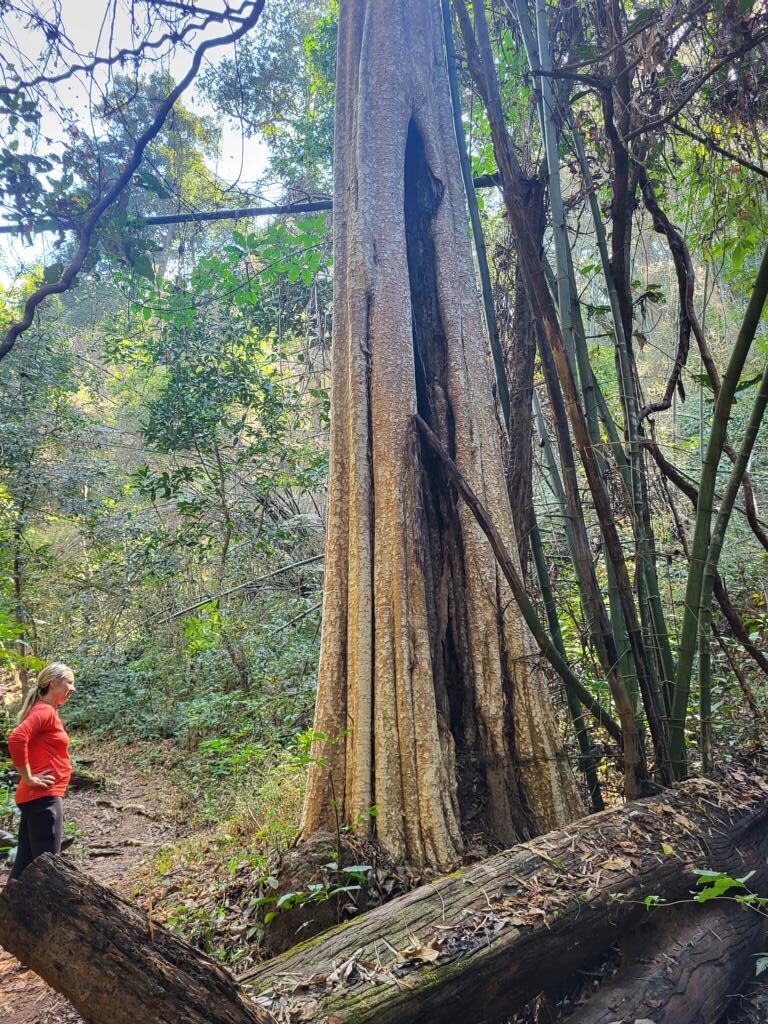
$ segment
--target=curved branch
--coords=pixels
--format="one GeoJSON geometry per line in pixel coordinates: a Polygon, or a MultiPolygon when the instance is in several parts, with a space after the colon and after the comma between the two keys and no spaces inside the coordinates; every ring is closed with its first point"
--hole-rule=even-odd
{"type": "MultiPolygon", "coordinates": [[[[640,185],[646,207],[651,214],[655,230],[666,236],[676,271],[680,300],[678,347],[673,368],[663,398],[645,405],[640,413],[640,421],[655,412],[666,411],[671,405],[674,390],[677,386],[684,399],[680,376],[687,360],[691,330],[694,335],[716,400],[720,392],[721,384],[720,376],[706,341],[703,328],[695,309],[694,298],[695,272],[686,241],[658,204],[652,184],[644,167],[640,171],[640,185]]],[[[768,535],[759,521],[750,475],[745,473],[741,483],[747,519],[754,535],[764,549],[768,551],[768,535]]],[[[724,444],[724,451],[732,463],[736,461],[736,452],[726,436],[724,444]]]]}
{"type": "Polygon", "coordinates": [[[12,86],[3,85],[2,91],[8,97],[41,85],[54,85],[65,81],[79,73],[92,74],[98,66],[121,64],[130,59],[138,58],[148,51],[158,49],[166,43],[177,44],[184,41],[185,37],[194,32],[203,30],[211,24],[231,20],[239,22],[243,13],[250,5],[250,0],[245,0],[239,8],[228,8],[221,13],[179,5],[187,8],[189,14],[205,14],[205,20],[200,23],[190,23],[182,29],[167,32],[155,40],[146,40],[133,48],[122,48],[110,56],[95,57],[88,63],[72,65],[65,71],[55,76],[40,75],[27,81],[20,81],[12,86]]]}
{"type": "Polygon", "coordinates": [[[653,187],[646,171],[644,167],[640,171],[639,183],[645,205],[651,215],[655,232],[665,235],[674,263],[678,284],[679,300],[678,341],[674,364],[662,398],[647,404],[639,411],[639,423],[653,413],[664,411],[670,408],[675,390],[679,389],[681,400],[685,398],[680,378],[689,354],[691,330],[697,320],[693,303],[694,293],[694,275],[689,253],[684,239],[659,205],[653,187]]]}
{"type": "Polygon", "coordinates": [[[421,438],[441,463],[447,475],[469,508],[489,542],[502,572],[507,581],[522,615],[542,654],[559,675],[565,687],[572,691],[596,720],[619,744],[623,746],[623,733],[620,727],[576,675],[560,653],[541,623],[527,592],[502,539],[481,502],[438,438],[420,415],[416,414],[412,416],[413,424],[421,438]]]}
{"type": "Polygon", "coordinates": [[[710,150],[742,166],[748,170],[768,179],[768,170],[758,165],[751,162],[735,153],[716,144],[712,138],[699,135],[682,125],[677,120],[673,120],[672,129],[696,141],[705,146],[710,150]]]}
{"type": "Polygon", "coordinates": [[[49,296],[67,291],[84,263],[89,251],[91,239],[101,216],[118,198],[140,165],[145,149],[158,134],[176,101],[193,81],[199,69],[206,51],[215,47],[232,43],[247,33],[257,22],[262,12],[265,0],[253,0],[250,13],[238,28],[227,34],[204,42],[197,48],[192,62],[186,74],[160,105],[151,124],[136,142],[132,155],[121,174],[92,209],[81,228],[79,245],[72,260],[58,281],[46,283],[29,296],[24,308],[24,316],[10,327],[0,344],[0,360],[10,353],[20,335],[31,326],[36,309],[49,296]]]}

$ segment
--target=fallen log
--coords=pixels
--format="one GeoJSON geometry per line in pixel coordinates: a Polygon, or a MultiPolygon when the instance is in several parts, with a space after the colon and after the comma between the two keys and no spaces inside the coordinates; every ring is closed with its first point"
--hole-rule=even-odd
{"type": "Polygon", "coordinates": [[[106,781],[104,777],[95,774],[86,768],[74,767],[72,773],[70,780],[70,789],[75,790],[102,789],[105,787],[106,781]]]}
{"type": "Polygon", "coordinates": [[[10,882],[0,896],[0,944],[70,1000],[81,1015],[92,1024],[274,1024],[272,1014],[246,1001],[233,978],[212,960],[148,919],[147,915],[62,860],[46,854],[30,864],[18,881],[10,882]]]}
{"type": "MultiPolygon", "coordinates": [[[[336,1024],[423,1024],[434,1020],[446,1024],[495,1024],[506,1019],[536,996],[587,964],[648,915],[646,896],[672,901],[690,898],[697,867],[744,874],[754,860],[768,851],[768,770],[765,762],[746,771],[739,767],[720,782],[693,779],[653,797],[597,814],[420,888],[360,918],[314,938],[241,976],[246,988],[262,1007],[290,1021],[332,1021],[336,1024]]],[[[685,1024],[696,1017],[678,1016],[674,1024],[685,1024]]]]}
{"type": "Polygon", "coordinates": [[[755,969],[752,954],[761,949],[765,931],[763,917],[739,905],[711,907],[695,904],[691,907],[669,908],[657,918],[663,924],[642,928],[632,941],[637,950],[623,949],[622,965],[615,978],[568,1018],[568,1024],[634,1024],[638,1021],[648,1021],[652,1024],[679,1024],[690,1020],[700,1024],[718,1024],[731,998],[755,969]]]}
{"type": "MultiPolygon", "coordinates": [[[[70,999],[91,1024],[161,1024],[245,1024],[276,1019],[319,1024],[428,1024],[495,1024],[508,1018],[543,990],[551,989],[649,919],[646,898],[689,900],[697,867],[744,875],[768,853],[768,759],[745,768],[737,768],[719,781],[694,779],[650,798],[597,814],[425,885],[360,918],[314,938],[240,977],[256,1002],[249,1004],[226,971],[149,920],[146,915],[57,858],[41,857],[0,895],[0,943],[70,999]]],[[[663,1018],[665,1024],[707,1021],[695,1008],[678,1000],[675,1017],[663,1018]]],[[[627,973],[625,977],[650,993],[657,980],[627,973]]],[[[602,1024],[611,1017],[584,1017],[580,1024],[602,1024]]],[[[670,911],[653,909],[657,921],[670,911]]],[[[603,1012],[595,1001],[588,1012],[603,1012]]],[[[717,958],[706,957],[714,971],[717,958]]]]}

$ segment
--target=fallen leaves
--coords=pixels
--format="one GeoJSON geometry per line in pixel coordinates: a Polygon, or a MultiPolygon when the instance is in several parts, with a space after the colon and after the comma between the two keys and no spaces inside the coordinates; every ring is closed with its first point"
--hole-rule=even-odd
{"type": "Polygon", "coordinates": [[[398,958],[404,961],[409,962],[434,963],[439,959],[442,953],[438,939],[434,939],[429,943],[425,945],[410,946],[403,950],[398,951],[398,958]]]}
{"type": "Polygon", "coordinates": [[[630,870],[632,866],[632,862],[628,858],[613,855],[602,862],[600,867],[608,871],[616,871],[618,872],[630,870]]]}

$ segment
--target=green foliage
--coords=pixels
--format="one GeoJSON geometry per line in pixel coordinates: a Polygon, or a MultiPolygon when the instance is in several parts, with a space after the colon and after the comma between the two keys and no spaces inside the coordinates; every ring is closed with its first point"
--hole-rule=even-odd
{"type": "MultiPolygon", "coordinates": [[[[243,638],[244,656],[249,667],[249,690],[238,689],[227,654],[219,641],[181,651],[175,660],[159,645],[148,646],[136,659],[118,661],[106,654],[80,662],[77,699],[67,709],[67,722],[74,728],[127,741],[154,738],[175,738],[190,751],[191,773],[202,777],[230,777],[247,773],[254,764],[260,763],[271,749],[286,743],[311,720],[314,690],[312,674],[317,655],[317,622],[308,618],[289,633],[270,637],[267,631],[243,638]]],[[[286,603],[287,612],[273,607],[273,616],[290,618],[294,610],[305,605],[304,601],[286,603]]]]}
{"type": "MultiPolygon", "coordinates": [[[[15,835],[18,827],[19,812],[14,796],[17,777],[12,765],[9,761],[0,762],[0,834],[0,858],[8,857],[12,859],[15,853],[16,843],[15,835]]],[[[0,736],[6,736],[11,724],[3,705],[0,701],[0,736]]]]}
{"type": "MultiPolygon", "coordinates": [[[[223,907],[210,908],[179,905],[169,917],[167,923],[168,927],[187,942],[209,955],[217,955],[215,940],[216,927],[226,918],[226,913],[223,907]]],[[[218,953],[218,958],[226,961],[226,957],[218,953]]]]}
{"type": "Polygon", "coordinates": [[[333,100],[336,52],[337,4],[326,0],[289,0],[281,4],[266,7],[258,32],[241,43],[236,60],[224,59],[219,65],[202,76],[203,87],[218,110],[227,115],[249,135],[259,135],[269,143],[271,177],[290,185],[312,191],[330,187],[333,128],[333,100]]]}
{"type": "Polygon", "coordinates": [[[751,872],[742,878],[736,879],[725,873],[708,870],[697,870],[696,873],[698,877],[697,884],[702,887],[693,897],[694,901],[701,903],[720,898],[729,893],[733,896],[733,889],[742,891],[733,897],[738,902],[746,902],[747,898],[741,893],[748,892],[746,882],[755,872],[751,872]]]}
{"type": "MultiPolygon", "coordinates": [[[[707,260],[721,269],[725,279],[741,296],[749,293],[768,231],[768,222],[763,194],[755,185],[754,175],[746,168],[694,141],[682,140],[675,147],[677,187],[670,188],[664,202],[670,201],[688,225],[689,245],[700,249],[707,260]]],[[[711,129],[714,143],[738,153],[743,143],[742,128],[736,124],[730,126],[715,124],[711,129]]]]}

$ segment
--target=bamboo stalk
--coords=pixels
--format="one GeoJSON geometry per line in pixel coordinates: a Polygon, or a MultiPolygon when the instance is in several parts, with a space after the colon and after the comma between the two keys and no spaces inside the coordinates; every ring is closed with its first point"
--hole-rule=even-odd
{"type": "Polygon", "coordinates": [[[670,733],[670,752],[676,774],[680,779],[686,775],[685,725],[693,661],[696,653],[703,580],[709,545],[716,477],[737,386],[761,317],[768,290],[768,246],[763,257],[743,320],[731,354],[714,410],[710,434],[706,449],[699,488],[693,541],[687,582],[670,733]]]}
{"type": "MultiPolygon", "coordinates": [[[[599,452],[601,441],[595,392],[595,380],[589,360],[586,338],[578,301],[573,265],[567,235],[557,159],[557,131],[551,116],[551,105],[555,101],[550,87],[544,90],[543,86],[538,91],[538,105],[542,136],[549,138],[548,161],[550,186],[559,198],[560,216],[555,226],[555,233],[560,243],[556,249],[558,273],[554,273],[546,260],[542,259],[544,272],[550,292],[561,307],[561,323],[565,316],[567,324],[564,330],[569,337],[576,360],[571,369],[578,374],[587,426],[595,451],[599,452]]],[[[627,641],[626,623],[621,605],[616,576],[608,551],[604,551],[608,588],[610,619],[605,619],[611,630],[614,645],[606,651],[610,664],[602,656],[601,661],[608,677],[617,666],[620,680],[627,692],[634,714],[637,710],[638,685],[631,647],[627,641]]],[[[539,408],[540,436],[545,448],[545,460],[551,475],[559,485],[559,494],[555,488],[569,533],[572,558],[582,592],[588,595],[589,573],[585,573],[574,538],[573,518],[568,518],[567,502],[547,434],[539,408]]],[[[527,56],[532,70],[541,68],[541,59],[533,29],[524,0],[515,0],[517,12],[527,56]]],[[[599,655],[607,648],[598,633],[596,647],[599,655]]],[[[557,433],[562,453],[564,441],[560,441],[561,435],[567,435],[567,426],[557,433]]],[[[597,455],[601,476],[606,476],[603,460],[597,455]]],[[[549,79],[539,76],[536,80],[549,86],[549,79]]],[[[589,602],[584,603],[590,622],[600,621],[589,617],[589,602]]],[[[542,361],[546,364],[546,357],[542,353],[542,361]]]]}
{"type": "MultiPolygon", "coordinates": [[[[660,777],[665,781],[672,779],[664,731],[648,685],[641,633],[624,555],[586,425],[555,309],[548,292],[542,264],[522,212],[523,206],[520,183],[521,171],[505,127],[498,82],[493,62],[483,5],[474,6],[477,33],[473,28],[465,0],[452,0],[466,44],[469,66],[486,105],[497,161],[502,178],[502,190],[509,218],[515,234],[526,280],[541,328],[539,338],[546,343],[540,346],[543,356],[549,356],[554,363],[576,442],[604,535],[606,545],[615,569],[631,647],[637,666],[643,666],[639,682],[648,713],[660,777]]],[[[614,670],[609,679],[625,733],[625,785],[629,791],[639,788],[643,770],[643,761],[631,706],[624,688],[614,670]],[[631,777],[632,770],[636,772],[635,782],[631,777]]],[[[606,641],[613,647],[613,639],[608,625],[606,641]]]]}
{"type": "Polygon", "coordinates": [[[712,733],[711,706],[711,662],[710,635],[712,620],[712,599],[717,568],[731,514],[768,404],[768,364],[766,364],[746,429],[723,496],[710,540],[703,577],[699,610],[699,673],[701,748],[703,771],[708,772],[711,767],[712,733]]]}
{"type": "MultiPolygon", "coordinates": [[[[581,755],[581,765],[586,781],[593,810],[599,811],[605,808],[597,773],[596,758],[580,700],[572,688],[565,686],[565,695],[581,755]]],[[[553,593],[548,574],[538,522],[534,513],[532,519],[530,535],[530,544],[553,644],[565,661],[566,653],[553,593]]]]}
{"type": "MultiPolygon", "coordinates": [[[[484,236],[464,133],[449,4],[449,0],[441,0],[443,24],[454,125],[480,276],[484,308],[497,384],[497,392],[508,438],[512,438],[511,407],[505,363],[501,347],[484,236]]],[[[583,716],[580,702],[573,689],[566,686],[565,690],[593,808],[600,811],[603,804],[590,735],[583,716]]],[[[529,538],[537,575],[554,643],[565,660],[565,653],[554,601],[548,576],[537,523],[533,512],[529,538]]]]}
{"type": "Polygon", "coordinates": [[[671,709],[674,666],[653,556],[647,496],[647,482],[639,433],[639,411],[632,362],[622,320],[619,298],[609,256],[605,228],[582,138],[571,114],[569,118],[573,142],[587,194],[605,282],[608,291],[621,374],[620,393],[624,414],[629,454],[629,476],[639,563],[638,586],[641,612],[646,634],[652,642],[657,643],[662,669],[662,685],[667,713],[671,709]]]}
{"type": "MultiPolygon", "coordinates": [[[[551,82],[552,60],[544,0],[536,0],[536,49],[527,6],[522,0],[516,0],[516,9],[531,70],[539,80],[540,116],[547,157],[556,259],[556,279],[560,324],[568,353],[574,352],[584,400],[586,425],[595,453],[595,458],[604,489],[605,465],[598,453],[601,440],[593,389],[594,382],[579,305],[560,182],[558,146],[559,132],[555,118],[556,101],[551,82]]],[[[635,535],[638,543],[640,614],[646,639],[655,637],[654,617],[661,625],[665,636],[666,632],[648,541],[649,518],[643,502],[648,490],[644,485],[642,454],[637,437],[637,415],[634,381],[604,230],[593,189],[587,187],[613,313],[624,386],[622,390],[626,427],[630,445],[630,495],[634,512],[635,535]],[[650,611],[654,593],[659,608],[650,611]]],[[[658,752],[664,745],[664,724],[659,712],[659,683],[653,662],[645,648],[644,639],[641,635],[631,647],[638,679],[643,679],[641,686],[649,722],[658,752]]],[[[621,648],[626,621],[620,622],[616,612],[622,601],[616,600],[619,584],[609,550],[605,552],[609,581],[614,595],[611,617],[615,646],[621,648]]]]}
{"type": "Polygon", "coordinates": [[[496,379],[498,396],[505,426],[510,437],[510,399],[505,364],[500,342],[484,236],[462,121],[459,87],[456,69],[457,61],[452,32],[449,0],[441,0],[441,4],[449,84],[454,125],[465,191],[480,275],[483,303],[496,379]]]}

